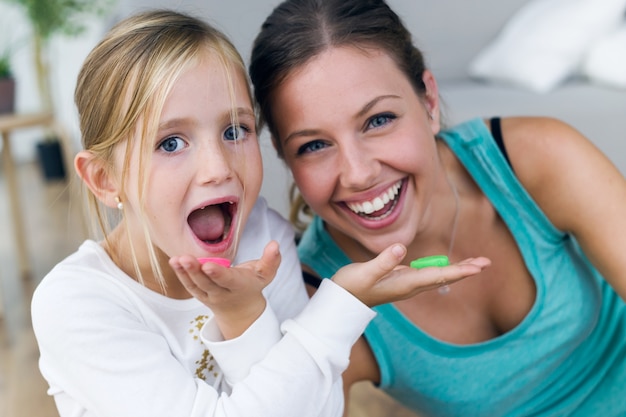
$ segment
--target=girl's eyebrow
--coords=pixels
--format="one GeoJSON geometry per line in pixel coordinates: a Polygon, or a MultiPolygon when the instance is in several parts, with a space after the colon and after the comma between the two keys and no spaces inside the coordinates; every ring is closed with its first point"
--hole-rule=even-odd
{"type": "MultiPolygon", "coordinates": [[[[183,125],[195,125],[197,122],[193,118],[179,117],[164,121],[164,122],[159,124],[158,130],[161,131],[176,127],[183,125]]],[[[234,109],[234,115],[241,116],[248,116],[254,118],[255,114],[253,110],[249,108],[245,107],[238,107],[234,109]]],[[[223,118],[225,120],[229,120],[231,116],[231,111],[229,111],[224,113],[223,118]]]]}
{"type": "Polygon", "coordinates": [[[183,125],[192,125],[196,123],[190,118],[186,118],[182,117],[180,118],[175,118],[167,120],[164,122],[159,124],[158,129],[160,131],[183,125]]]}
{"type": "Polygon", "coordinates": [[[247,107],[238,107],[231,110],[226,111],[221,114],[219,119],[223,123],[230,123],[233,119],[233,115],[236,121],[240,118],[248,118],[255,119],[255,114],[253,110],[247,107]]]}
{"type": "Polygon", "coordinates": [[[235,109],[235,113],[238,114],[247,115],[253,117],[255,117],[255,114],[253,110],[247,107],[238,107],[235,109]]]}

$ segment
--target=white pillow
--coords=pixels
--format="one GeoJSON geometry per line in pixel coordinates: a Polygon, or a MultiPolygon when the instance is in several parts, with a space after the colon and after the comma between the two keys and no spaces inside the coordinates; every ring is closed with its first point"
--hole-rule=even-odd
{"type": "Polygon", "coordinates": [[[509,83],[538,92],[546,92],[554,88],[572,74],[580,65],[586,51],[591,44],[608,32],[614,30],[622,19],[626,4],[626,0],[532,0],[520,9],[506,24],[497,37],[480,52],[470,64],[469,73],[471,77],[509,83]]]}
{"type": "Polygon", "coordinates": [[[626,88],[626,21],[620,28],[601,39],[589,49],[582,66],[581,73],[587,77],[593,82],[604,85],[621,88],[626,88]]]}

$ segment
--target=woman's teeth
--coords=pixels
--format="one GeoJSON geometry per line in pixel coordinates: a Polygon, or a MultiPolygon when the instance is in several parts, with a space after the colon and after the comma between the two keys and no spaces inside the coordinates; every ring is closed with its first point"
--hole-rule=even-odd
{"type": "Polygon", "coordinates": [[[389,202],[394,200],[398,194],[402,184],[402,181],[400,180],[380,195],[376,197],[372,200],[358,203],[351,202],[346,204],[350,210],[357,214],[364,214],[368,215],[380,210],[384,208],[389,202]]]}

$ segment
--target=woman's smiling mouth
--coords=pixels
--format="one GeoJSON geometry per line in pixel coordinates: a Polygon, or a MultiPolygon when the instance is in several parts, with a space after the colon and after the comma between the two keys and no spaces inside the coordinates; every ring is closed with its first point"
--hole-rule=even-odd
{"type": "Polygon", "coordinates": [[[402,185],[402,180],[400,180],[373,199],[360,202],[345,202],[346,206],[354,213],[369,220],[381,220],[388,216],[394,209],[397,203],[397,198],[402,185]]]}

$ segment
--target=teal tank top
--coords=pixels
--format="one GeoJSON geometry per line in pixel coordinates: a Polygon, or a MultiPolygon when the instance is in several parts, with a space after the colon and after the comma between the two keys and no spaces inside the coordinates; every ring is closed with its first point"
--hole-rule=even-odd
{"type": "MultiPolygon", "coordinates": [[[[421,331],[391,304],[375,307],[377,315],[364,332],[381,370],[381,388],[408,407],[426,416],[585,416],[626,416],[626,306],[590,263],[573,237],[556,229],[520,184],[481,119],[474,119],[439,134],[455,153],[503,219],[517,242],[526,265],[536,284],[536,300],[530,312],[519,325],[507,333],[488,341],[470,345],[457,345],[440,341],[421,331]]],[[[301,239],[298,249],[302,261],[322,277],[331,277],[336,270],[350,261],[324,229],[323,221],[316,216],[301,239]]]]}

